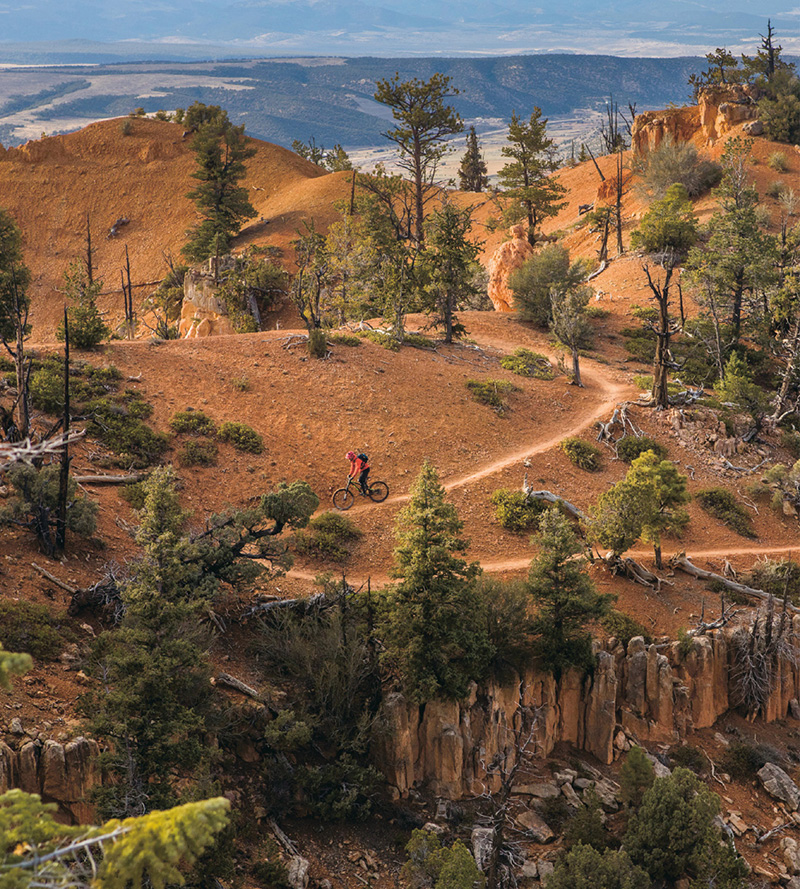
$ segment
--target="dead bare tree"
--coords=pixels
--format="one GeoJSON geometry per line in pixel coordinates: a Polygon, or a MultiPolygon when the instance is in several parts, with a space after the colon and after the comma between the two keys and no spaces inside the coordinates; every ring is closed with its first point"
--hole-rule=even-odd
{"type": "Polygon", "coordinates": [[[124,305],[125,325],[126,335],[128,339],[133,339],[135,331],[135,317],[133,305],[133,295],[131,277],[130,262],[128,248],[126,243],[125,252],[125,256],[126,262],[125,269],[121,270],[122,286],[124,305]]]}
{"type": "Polygon", "coordinates": [[[491,849],[484,865],[487,889],[500,889],[511,884],[513,877],[513,868],[522,862],[517,842],[510,838],[515,831],[521,836],[523,832],[513,827],[511,812],[512,795],[519,770],[524,763],[526,754],[535,748],[535,736],[537,725],[537,715],[519,706],[512,718],[512,723],[505,731],[512,741],[488,763],[482,762],[487,778],[499,778],[499,788],[492,792],[484,783],[484,789],[479,798],[488,802],[489,814],[478,818],[482,825],[491,829],[491,849]]]}
{"type": "Polygon", "coordinates": [[[60,556],[64,552],[66,541],[70,457],[69,452],[70,414],[70,376],[69,371],[70,351],[68,318],[66,305],[64,307],[64,353],[63,384],[64,404],[62,422],[62,441],[59,482],[54,548],[55,555],[60,556]]]}
{"type": "Polygon", "coordinates": [[[779,616],[775,614],[775,599],[770,595],[764,608],[759,610],[749,628],[743,627],[737,630],[729,640],[732,655],[731,680],[734,706],[743,706],[751,717],[765,709],[783,661],[797,664],[800,651],[785,599],[779,616]]]}
{"type": "Polygon", "coordinates": [[[654,362],[654,375],[652,393],[652,402],[659,410],[669,408],[668,377],[669,368],[675,367],[671,352],[671,338],[682,330],[682,326],[670,315],[670,291],[676,262],[673,253],[663,255],[659,264],[664,270],[664,278],[662,282],[655,281],[647,264],[643,266],[652,295],[658,309],[658,317],[656,322],[645,321],[645,325],[656,335],[656,348],[654,362]]]}

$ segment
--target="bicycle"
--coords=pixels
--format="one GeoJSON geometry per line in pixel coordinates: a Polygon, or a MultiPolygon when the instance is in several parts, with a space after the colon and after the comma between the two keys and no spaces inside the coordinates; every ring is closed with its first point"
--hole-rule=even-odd
{"type": "Polygon", "coordinates": [[[356,478],[349,477],[346,486],[334,492],[332,499],[334,507],[342,511],[349,509],[355,501],[355,496],[351,488],[355,488],[356,491],[363,496],[369,497],[373,502],[379,503],[384,501],[388,497],[389,491],[388,485],[382,481],[376,481],[369,483],[366,495],[361,491],[356,478]]]}

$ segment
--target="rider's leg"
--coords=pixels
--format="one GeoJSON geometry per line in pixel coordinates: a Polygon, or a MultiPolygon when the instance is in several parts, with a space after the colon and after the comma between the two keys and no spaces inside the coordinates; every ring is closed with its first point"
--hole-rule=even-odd
{"type": "Polygon", "coordinates": [[[371,469],[367,468],[360,473],[359,478],[359,483],[361,488],[361,492],[366,495],[368,492],[368,476],[371,469]]]}

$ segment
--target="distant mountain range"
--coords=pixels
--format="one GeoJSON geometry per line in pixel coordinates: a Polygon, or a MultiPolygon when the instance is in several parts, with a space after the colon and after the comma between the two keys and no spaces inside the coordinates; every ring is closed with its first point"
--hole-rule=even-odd
{"type": "Polygon", "coordinates": [[[542,55],[476,59],[431,58],[409,59],[362,58],[204,63],[150,63],[60,67],[10,68],[0,74],[0,143],[15,144],[44,133],[73,130],[93,120],[125,115],[140,106],[147,112],[186,107],[196,100],[225,107],[233,121],[245,123],[248,134],[288,146],[294,139],[315,140],[329,147],[338,142],[349,148],[376,145],[390,118],[388,110],[373,100],[376,81],[399,73],[401,77],[426,79],[438,71],[450,76],[460,92],[452,103],[465,119],[508,120],[513,110],[526,117],[536,104],[549,116],[601,108],[612,93],[622,107],[635,102],[639,110],[685,101],[689,95],[688,74],[701,69],[703,61],[695,58],[647,59],[570,55],[542,55]]]}
{"type": "Polygon", "coordinates": [[[112,58],[165,59],[234,56],[315,54],[358,55],[459,55],[463,53],[514,54],[521,52],[568,51],[635,56],[673,56],[698,54],[723,45],[739,50],[754,46],[770,15],[785,50],[800,51],[796,0],[773,0],[769,8],[744,0],[608,0],[573,0],[569,4],[552,0],[493,0],[327,0],[137,0],[136,4],[105,0],[0,0],[0,61],[20,62],[19,50],[50,63],[107,61],[112,58]]]}

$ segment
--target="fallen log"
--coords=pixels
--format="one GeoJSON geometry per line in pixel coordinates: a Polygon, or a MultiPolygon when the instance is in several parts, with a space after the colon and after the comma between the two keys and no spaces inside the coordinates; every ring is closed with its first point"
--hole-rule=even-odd
{"type": "Polygon", "coordinates": [[[334,601],[330,599],[322,592],[305,598],[285,599],[275,599],[260,602],[247,608],[242,615],[242,619],[257,616],[262,617],[281,610],[292,610],[306,614],[316,611],[320,611],[333,605],[334,601]]]}
{"type": "Polygon", "coordinates": [[[546,490],[534,491],[528,484],[526,472],[524,479],[522,489],[527,498],[534,500],[541,500],[559,505],[569,514],[575,518],[585,523],[589,523],[589,517],[575,505],[556,494],[546,490]]]}
{"type": "Polygon", "coordinates": [[[77,483],[81,484],[104,485],[121,485],[135,483],[143,480],[145,477],[145,473],[132,473],[123,475],[89,475],[73,476],[73,480],[77,483]]]}
{"type": "MultiPolygon", "coordinates": [[[[771,598],[768,593],[737,582],[721,575],[695,566],[682,552],[673,556],[670,560],[670,567],[684,572],[698,579],[714,581],[739,594],[765,602],[771,598]]],[[[793,613],[800,614],[800,608],[782,600],[773,597],[777,606],[781,608],[785,607],[793,613]]]]}
{"type": "Polygon", "coordinates": [[[659,592],[662,584],[669,582],[651,572],[641,564],[629,557],[622,558],[611,553],[607,553],[602,560],[609,566],[615,575],[623,575],[634,582],[659,592]]]}
{"type": "Polygon", "coordinates": [[[74,596],[79,592],[78,588],[70,585],[62,581],[45,569],[34,562],[32,562],[31,567],[48,580],[55,585],[74,596]]]}
{"type": "Polygon", "coordinates": [[[256,700],[260,700],[262,696],[258,691],[240,680],[226,673],[222,672],[215,677],[215,685],[224,685],[256,700]]]}

